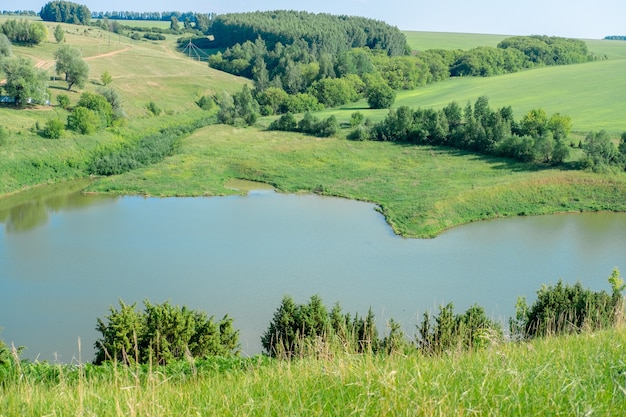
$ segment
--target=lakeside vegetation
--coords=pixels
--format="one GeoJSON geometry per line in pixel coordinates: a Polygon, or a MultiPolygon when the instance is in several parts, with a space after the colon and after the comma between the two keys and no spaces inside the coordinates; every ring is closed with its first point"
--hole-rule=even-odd
{"type": "Polygon", "coordinates": [[[434,321],[426,312],[417,336],[415,348],[390,320],[388,336],[378,339],[371,311],[364,317],[345,315],[337,304],[329,313],[316,295],[308,303],[297,305],[286,296],[263,338],[265,347],[273,355],[242,358],[231,355],[237,339],[227,316],[217,324],[205,314],[165,304],[155,305],[145,302],[145,313],[136,312],[134,305],[123,304],[97,325],[103,336],[99,352],[119,360],[103,361],[99,355],[97,365],[81,363],[80,356],[72,365],[20,361],[18,349],[9,349],[0,340],[0,402],[3,412],[27,414],[164,415],[253,415],[282,414],[294,415],[345,414],[374,415],[441,415],[475,413],[494,415],[573,414],[615,415],[626,411],[625,370],[620,351],[626,337],[623,321],[623,280],[615,269],[609,279],[614,293],[594,292],[561,283],[538,290],[538,298],[529,308],[523,300],[518,301],[517,316],[510,327],[520,338],[504,343],[501,333],[477,305],[456,316],[451,305],[442,307],[434,321]]]}

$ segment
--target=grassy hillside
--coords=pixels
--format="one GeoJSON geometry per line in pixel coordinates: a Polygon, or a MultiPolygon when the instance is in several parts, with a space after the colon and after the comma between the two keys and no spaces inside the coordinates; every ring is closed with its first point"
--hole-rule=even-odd
{"type": "Polygon", "coordinates": [[[30,365],[11,372],[1,389],[0,407],[6,415],[96,415],[119,416],[133,415],[186,416],[204,415],[219,416],[331,416],[449,416],[456,415],[523,416],[540,415],[573,416],[579,415],[616,416],[626,414],[626,366],[623,359],[623,347],[626,342],[626,330],[618,329],[590,334],[537,340],[529,343],[498,344],[474,353],[451,353],[434,359],[414,352],[386,357],[320,351],[317,359],[281,361],[258,357],[247,359],[214,359],[206,361],[179,363],[166,368],[138,368],[78,366],[30,365]]]}
{"type": "MultiPolygon", "coordinates": [[[[223,186],[230,179],[240,178],[267,182],[286,192],[313,191],[375,202],[379,205],[396,231],[407,236],[431,236],[455,225],[489,217],[585,210],[626,210],[626,175],[622,173],[602,175],[574,171],[547,169],[445,149],[345,141],[346,129],[338,138],[323,140],[292,134],[264,132],[270,120],[261,118],[257,128],[237,129],[226,126],[211,126],[184,140],[181,153],[156,165],[119,176],[101,179],[92,186],[91,191],[159,195],[212,195],[233,193],[223,186]]],[[[67,44],[81,48],[91,68],[90,82],[84,90],[96,92],[102,72],[109,71],[113,77],[112,86],[122,93],[128,118],[126,126],[90,136],[81,136],[68,131],[61,140],[47,140],[30,131],[53,116],[65,120],[67,113],[56,106],[23,110],[0,106],[0,124],[9,128],[12,137],[0,148],[0,195],[37,184],[84,176],[84,166],[96,149],[134,140],[162,128],[191,121],[207,114],[194,103],[200,96],[225,90],[237,92],[246,81],[214,70],[177,52],[173,35],[160,42],[135,41],[93,28],[65,25],[67,44]],[[166,111],[158,117],[151,116],[145,107],[150,100],[166,111]]],[[[482,95],[488,95],[492,107],[512,105],[518,118],[532,108],[541,107],[549,113],[560,112],[571,116],[577,132],[606,129],[616,136],[626,129],[621,112],[625,106],[626,42],[592,41],[591,49],[607,55],[609,59],[585,64],[537,69],[491,78],[457,78],[412,91],[399,92],[396,105],[439,108],[454,100],[462,105],[482,95]]],[[[465,48],[498,42],[503,36],[411,32],[409,41],[438,48],[446,44],[465,48]]],[[[14,54],[32,56],[41,67],[53,70],[53,52],[59,47],[50,36],[49,43],[34,48],[14,47],[14,54]]],[[[386,110],[368,110],[364,101],[336,109],[325,110],[317,116],[336,115],[340,122],[347,123],[352,112],[359,110],[374,121],[385,118],[386,110]]],[[[52,103],[58,94],[69,94],[73,102],[79,98],[80,91],[67,92],[62,81],[52,81],[52,103]]],[[[55,25],[48,23],[50,34],[55,25]]]]}
{"type": "Polygon", "coordinates": [[[458,49],[467,50],[479,46],[489,46],[496,47],[497,44],[508,36],[507,35],[487,34],[454,33],[442,32],[431,32],[409,31],[404,31],[408,43],[412,50],[421,51],[432,49],[458,49]]]}
{"type": "MultiPolygon", "coordinates": [[[[206,112],[200,109],[194,102],[203,95],[217,93],[224,90],[232,92],[240,90],[245,80],[211,69],[204,63],[191,60],[176,52],[175,36],[163,42],[134,41],[99,29],[72,25],[62,25],[66,33],[64,44],[80,49],[90,68],[89,81],[83,90],[74,89],[68,93],[66,84],[60,80],[50,81],[51,105],[19,110],[9,105],[0,107],[0,126],[4,126],[10,133],[9,139],[0,146],[0,195],[16,191],[33,185],[77,177],[86,175],[82,170],[88,158],[96,149],[135,139],[155,132],[169,126],[182,124],[206,116],[206,112]],[[126,124],[120,128],[87,136],[68,131],[58,141],[43,138],[33,131],[37,125],[43,127],[48,119],[55,118],[65,121],[68,113],[56,105],[56,97],[60,94],[67,94],[74,104],[83,91],[96,91],[100,86],[100,75],[107,70],[113,77],[112,87],[121,93],[124,103],[123,107],[128,116],[126,124]],[[145,107],[151,100],[165,111],[158,117],[152,117],[145,107]]],[[[61,46],[54,41],[53,34],[55,24],[46,23],[49,33],[48,42],[36,47],[13,46],[13,55],[28,57],[40,68],[47,70],[52,78],[54,74],[54,52],[61,46]]]]}

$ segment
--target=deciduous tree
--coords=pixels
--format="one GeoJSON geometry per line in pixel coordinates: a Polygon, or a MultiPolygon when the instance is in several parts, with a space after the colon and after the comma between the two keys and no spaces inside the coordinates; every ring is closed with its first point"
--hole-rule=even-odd
{"type": "Polygon", "coordinates": [[[2,68],[6,76],[6,82],[4,89],[8,95],[14,97],[18,106],[22,107],[31,102],[43,102],[48,98],[47,89],[47,74],[42,70],[35,68],[29,60],[22,57],[5,59],[2,64],[2,68]]]}
{"type": "Polygon", "coordinates": [[[65,74],[65,80],[68,84],[68,92],[75,85],[80,88],[83,88],[89,76],[89,65],[82,59],[82,55],[79,49],[73,48],[66,45],[60,48],[55,52],[54,56],[56,60],[56,65],[55,69],[57,74],[65,74]]]}

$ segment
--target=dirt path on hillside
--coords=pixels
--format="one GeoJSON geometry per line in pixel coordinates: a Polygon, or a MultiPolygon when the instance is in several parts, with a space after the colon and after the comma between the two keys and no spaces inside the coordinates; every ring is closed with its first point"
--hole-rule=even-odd
{"type": "Polygon", "coordinates": [[[122,49],[113,51],[108,53],[101,54],[84,58],[85,61],[101,58],[113,56],[127,51],[132,48],[129,46],[122,49]]]}

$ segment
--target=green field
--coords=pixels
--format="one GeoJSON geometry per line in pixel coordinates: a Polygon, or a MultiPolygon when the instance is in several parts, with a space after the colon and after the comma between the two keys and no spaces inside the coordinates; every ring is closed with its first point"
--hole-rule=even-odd
{"type": "Polygon", "coordinates": [[[507,35],[487,34],[454,33],[440,32],[403,31],[406,37],[409,45],[413,50],[420,51],[431,49],[459,49],[466,50],[480,46],[489,46],[496,47],[497,44],[508,36],[507,35]]]}
{"type": "Polygon", "coordinates": [[[617,416],[626,414],[626,366],[622,349],[626,341],[626,330],[618,330],[536,340],[532,342],[496,344],[480,351],[469,353],[452,352],[441,357],[427,357],[414,351],[387,357],[320,351],[317,358],[283,361],[259,357],[247,359],[213,359],[178,363],[168,367],[121,367],[67,366],[36,364],[11,370],[1,388],[0,405],[3,415],[15,415],[198,416],[424,416],[617,416]]]}

